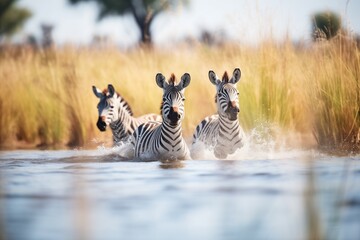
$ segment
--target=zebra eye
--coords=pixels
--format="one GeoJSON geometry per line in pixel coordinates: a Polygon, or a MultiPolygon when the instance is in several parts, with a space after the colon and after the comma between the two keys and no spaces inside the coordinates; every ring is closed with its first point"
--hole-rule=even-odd
{"type": "Polygon", "coordinates": [[[237,95],[239,95],[239,92],[237,92],[237,95]]]}
{"type": "Polygon", "coordinates": [[[221,95],[221,93],[218,93],[217,96],[220,97],[221,95]]]}
{"type": "Polygon", "coordinates": [[[115,107],[113,106],[112,104],[110,107],[111,109],[115,107]]]}
{"type": "Polygon", "coordinates": [[[166,100],[166,98],[163,98],[162,101],[165,102],[166,100]]]}
{"type": "Polygon", "coordinates": [[[185,98],[182,98],[182,101],[185,101],[185,98]]]}

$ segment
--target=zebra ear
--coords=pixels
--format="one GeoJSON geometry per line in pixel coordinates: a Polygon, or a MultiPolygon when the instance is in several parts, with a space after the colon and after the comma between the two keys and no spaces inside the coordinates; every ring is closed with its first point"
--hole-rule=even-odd
{"type": "Polygon", "coordinates": [[[235,84],[240,80],[241,76],[241,72],[240,68],[235,68],[233,74],[233,75],[229,82],[233,84],[235,84]]]}
{"type": "Polygon", "coordinates": [[[181,78],[181,82],[177,85],[182,89],[183,89],[187,87],[190,83],[191,79],[191,77],[189,73],[185,73],[181,78]]]}
{"type": "Polygon", "coordinates": [[[115,90],[112,84],[108,84],[108,88],[109,96],[112,97],[114,96],[115,92],[115,90]]]}
{"type": "Polygon", "coordinates": [[[103,96],[102,91],[94,86],[92,86],[93,93],[94,93],[96,97],[101,98],[103,96]]]}
{"type": "Polygon", "coordinates": [[[208,74],[209,79],[212,84],[217,85],[221,82],[218,78],[214,71],[210,70],[208,74]]]}
{"type": "Polygon", "coordinates": [[[165,88],[167,84],[165,78],[161,73],[157,73],[156,77],[156,81],[157,85],[161,88],[165,88]]]}

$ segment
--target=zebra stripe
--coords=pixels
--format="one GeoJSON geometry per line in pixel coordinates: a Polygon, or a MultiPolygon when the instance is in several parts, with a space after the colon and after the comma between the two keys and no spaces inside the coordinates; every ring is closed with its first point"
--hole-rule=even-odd
{"type": "Polygon", "coordinates": [[[143,160],[179,160],[190,159],[190,153],[186,143],[182,135],[182,128],[181,124],[185,114],[184,103],[185,99],[184,95],[185,89],[190,83],[190,76],[187,72],[183,75],[179,84],[175,86],[175,76],[172,74],[168,84],[163,76],[160,72],[156,76],[157,85],[163,89],[163,100],[161,107],[162,122],[148,122],[140,125],[134,133],[132,142],[133,142],[135,153],[135,158],[143,160]]]}
{"type": "Polygon", "coordinates": [[[113,86],[109,84],[107,89],[101,91],[93,85],[93,92],[100,100],[97,106],[99,115],[97,126],[100,131],[105,131],[107,126],[109,126],[112,132],[114,145],[118,145],[120,142],[125,141],[132,135],[135,130],[139,125],[148,121],[161,121],[161,116],[154,114],[149,114],[134,118],[130,105],[116,92],[113,86]]]}
{"type": "MultiPolygon", "coordinates": [[[[238,96],[239,94],[236,88],[236,83],[240,80],[241,72],[239,68],[236,68],[233,73],[233,77],[229,80],[227,72],[225,72],[221,81],[213,71],[209,71],[209,76],[210,82],[216,85],[217,91],[215,98],[215,102],[217,103],[217,114],[205,118],[196,128],[193,138],[193,145],[198,142],[202,142],[207,146],[213,149],[215,156],[222,159],[233,153],[238,149],[242,147],[245,136],[244,132],[239,123],[238,119],[239,107],[238,96]]],[[[196,149],[192,147],[191,155],[194,156],[196,149]]]]}

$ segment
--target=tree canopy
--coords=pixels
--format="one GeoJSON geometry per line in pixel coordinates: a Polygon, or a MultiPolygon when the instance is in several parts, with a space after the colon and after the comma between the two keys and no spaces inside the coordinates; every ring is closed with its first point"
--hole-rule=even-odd
{"type": "Polygon", "coordinates": [[[314,39],[318,38],[319,36],[320,35],[325,38],[329,40],[337,34],[341,28],[341,19],[336,13],[332,12],[318,12],[320,13],[316,13],[313,17],[313,33],[314,39]]]}
{"type": "Polygon", "coordinates": [[[20,29],[27,19],[31,17],[31,13],[29,10],[15,6],[16,1],[18,0],[0,0],[0,39],[4,36],[9,36],[13,34],[18,30],[20,29]]]}
{"type": "Polygon", "coordinates": [[[133,16],[141,34],[141,38],[140,41],[145,44],[152,44],[152,35],[150,29],[150,27],[155,17],[161,12],[172,7],[174,7],[181,3],[187,3],[187,0],[69,0],[70,3],[75,4],[82,2],[96,2],[99,8],[99,19],[112,15],[120,15],[129,14],[133,15],[133,16]]]}

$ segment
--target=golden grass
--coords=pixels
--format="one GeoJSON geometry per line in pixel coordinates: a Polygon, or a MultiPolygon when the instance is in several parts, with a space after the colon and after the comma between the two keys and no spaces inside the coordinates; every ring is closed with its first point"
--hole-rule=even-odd
{"type": "Polygon", "coordinates": [[[305,136],[313,133],[320,146],[344,146],[344,142],[354,147],[357,143],[351,143],[360,126],[359,115],[359,49],[350,41],[337,40],[304,48],[295,48],[290,42],[279,45],[269,42],[255,48],[230,45],[214,48],[199,45],[191,48],[182,48],[176,51],[136,49],[125,53],[114,49],[102,50],[63,48],[52,52],[12,51],[2,51],[0,58],[0,77],[2,81],[0,95],[0,147],[8,147],[19,141],[35,145],[52,146],[88,146],[94,139],[111,143],[110,130],[105,134],[98,131],[96,127],[97,113],[97,98],[92,94],[91,86],[95,85],[100,88],[105,88],[111,82],[117,91],[128,101],[136,115],[159,111],[162,91],[155,83],[155,74],[161,71],[166,77],[173,73],[179,78],[185,72],[191,73],[192,81],[186,92],[186,115],[183,127],[185,136],[190,138],[196,126],[205,116],[215,113],[216,107],[214,102],[215,88],[209,81],[207,75],[210,68],[221,76],[226,69],[230,74],[236,66],[242,68],[242,77],[238,87],[240,94],[240,121],[246,130],[250,130],[263,123],[275,124],[283,130],[281,134],[297,132],[305,136]]]}

